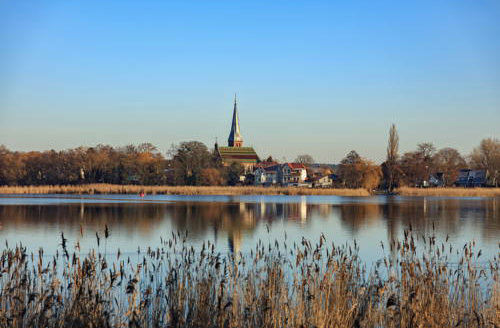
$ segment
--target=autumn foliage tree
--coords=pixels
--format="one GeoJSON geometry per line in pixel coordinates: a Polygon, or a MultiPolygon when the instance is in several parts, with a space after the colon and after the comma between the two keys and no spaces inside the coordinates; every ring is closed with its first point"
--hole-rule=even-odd
{"type": "Polygon", "coordinates": [[[340,163],[337,172],[339,176],[342,186],[348,188],[364,188],[369,190],[373,190],[379,185],[382,174],[380,166],[377,165],[372,162],[361,157],[353,150],[347,154],[345,158],[340,163]]]}
{"type": "Polygon", "coordinates": [[[203,168],[201,174],[201,184],[205,186],[219,186],[224,184],[224,179],[222,175],[220,170],[216,168],[203,168]]]}
{"type": "Polygon", "coordinates": [[[90,183],[139,184],[151,185],[156,184],[164,184],[166,180],[165,169],[168,161],[150,144],[142,144],[136,147],[131,145],[125,147],[117,148],[105,145],[99,145],[95,147],[81,147],[60,151],[53,150],[40,152],[35,151],[27,152],[12,152],[0,145],[0,184],[7,185],[56,185],[90,183]]]}
{"type": "Polygon", "coordinates": [[[177,146],[173,146],[171,150],[172,162],[172,167],[174,171],[175,180],[175,184],[182,185],[202,185],[202,170],[211,166],[212,156],[205,144],[197,141],[190,141],[188,142],[183,142],[177,146]]]}

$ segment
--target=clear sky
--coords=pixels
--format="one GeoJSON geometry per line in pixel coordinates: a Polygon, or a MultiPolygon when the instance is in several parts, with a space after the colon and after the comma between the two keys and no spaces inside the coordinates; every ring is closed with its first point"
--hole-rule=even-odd
{"type": "Polygon", "coordinates": [[[241,129],[246,145],[253,145],[261,157],[271,154],[279,159],[293,160],[297,154],[309,153],[319,162],[337,162],[351,149],[378,162],[384,159],[389,125],[394,122],[399,130],[401,152],[413,150],[417,143],[431,141],[439,148],[451,146],[466,154],[485,137],[500,137],[500,1],[445,1],[224,1],[0,1],[0,143],[14,150],[64,149],[83,145],[110,144],[114,146],[152,142],[164,153],[172,143],[196,139],[212,146],[216,136],[221,144],[228,141],[234,93],[238,93],[241,129]]]}

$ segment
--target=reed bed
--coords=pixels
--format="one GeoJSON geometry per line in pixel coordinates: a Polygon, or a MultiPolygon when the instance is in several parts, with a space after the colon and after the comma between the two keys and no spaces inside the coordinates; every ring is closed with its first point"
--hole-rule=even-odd
{"type": "Polygon", "coordinates": [[[83,185],[60,185],[38,186],[0,186],[0,194],[137,194],[141,192],[148,194],[189,195],[327,195],[350,196],[368,196],[371,194],[365,189],[320,189],[289,187],[267,187],[237,186],[233,187],[227,186],[153,186],[131,185],[93,184],[85,184],[83,185]]]}
{"type": "Polygon", "coordinates": [[[401,187],[394,192],[403,196],[439,196],[462,197],[500,197],[500,188],[462,188],[458,187],[450,188],[423,188],[401,187]]]}
{"type": "MultiPolygon", "coordinates": [[[[403,240],[382,246],[388,255],[367,270],[358,256],[358,246],[327,244],[322,235],[316,243],[304,239],[300,244],[287,245],[287,241],[265,244],[260,241],[250,253],[220,254],[209,241],[198,251],[187,245],[187,234],[173,234],[169,240],[162,240],[161,247],[127,257],[120,254],[108,255],[99,252],[99,235],[97,249],[85,255],[81,254],[77,245],[72,252],[67,240],[61,235],[61,252],[51,257],[44,256],[43,250],[31,255],[20,245],[3,251],[0,258],[0,327],[498,327],[500,307],[498,271],[498,257],[479,263],[481,252],[476,252],[473,242],[456,249],[446,243],[438,243],[435,237],[414,236],[410,230],[405,232],[403,240]]],[[[104,237],[110,236],[107,228],[104,237]]]]}

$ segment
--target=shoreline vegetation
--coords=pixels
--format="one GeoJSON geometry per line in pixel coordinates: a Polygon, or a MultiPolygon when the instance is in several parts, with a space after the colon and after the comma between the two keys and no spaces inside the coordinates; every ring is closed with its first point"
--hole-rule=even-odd
{"type": "Polygon", "coordinates": [[[368,196],[371,194],[365,189],[320,189],[289,187],[267,187],[245,186],[155,186],[133,185],[93,184],[86,184],[82,185],[65,185],[43,186],[0,186],[0,194],[138,194],[142,192],[148,195],[164,194],[169,195],[327,195],[350,196],[368,196]]]}
{"type": "MultiPolygon", "coordinates": [[[[148,195],[164,194],[169,195],[324,195],[347,196],[369,196],[373,194],[362,188],[358,189],[338,188],[318,189],[294,187],[265,187],[243,186],[154,186],[132,185],[94,184],[84,184],[82,185],[58,185],[36,186],[0,186],[0,194],[103,194],[138,194],[142,192],[148,195]]],[[[423,188],[401,187],[394,191],[394,194],[402,196],[438,196],[461,197],[500,197],[500,188],[423,188]]]]}
{"type": "MultiPolygon", "coordinates": [[[[257,243],[252,251],[244,253],[219,253],[209,241],[196,250],[187,243],[187,234],[173,233],[170,239],[161,241],[161,247],[129,256],[118,253],[107,254],[103,242],[87,254],[82,254],[78,245],[61,235],[61,251],[53,255],[44,254],[42,249],[31,255],[22,245],[3,250],[0,257],[0,327],[326,327],[498,327],[500,296],[497,259],[480,259],[481,251],[477,251],[473,242],[457,248],[433,236],[413,235],[411,229],[404,233],[403,240],[381,245],[386,255],[370,268],[358,257],[358,245],[336,245],[328,243],[322,234],[317,242],[303,239],[301,243],[279,242],[257,243]]],[[[102,238],[106,241],[109,235],[106,231],[102,238]]]]}

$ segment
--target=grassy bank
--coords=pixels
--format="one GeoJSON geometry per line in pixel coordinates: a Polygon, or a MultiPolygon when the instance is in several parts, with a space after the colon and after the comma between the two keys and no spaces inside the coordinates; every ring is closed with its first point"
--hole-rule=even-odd
{"type": "Polygon", "coordinates": [[[500,197],[500,188],[420,188],[400,187],[395,192],[400,195],[405,196],[439,196],[462,197],[500,197]]]}
{"type": "MultiPolygon", "coordinates": [[[[344,188],[320,189],[289,187],[264,187],[242,186],[238,187],[222,186],[151,186],[129,185],[95,184],[87,184],[85,185],[61,185],[39,186],[0,186],[0,194],[138,194],[142,192],[149,194],[188,195],[326,195],[349,196],[368,196],[371,194],[365,189],[350,189],[344,188]]],[[[465,197],[500,197],[500,188],[420,188],[400,187],[394,193],[404,196],[442,196],[465,197]]]]}
{"type": "Polygon", "coordinates": [[[407,232],[403,241],[384,246],[389,255],[367,272],[357,255],[357,246],[327,246],[323,237],[316,242],[303,240],[301,244],[290,246],[280,243],[258,244],[251,253],[244,255],[220,255],[210,243],[204,244],[202,250],[195,251],[185,243],[186,237],[178,234],[163,243],[160,249],[150,249],[133,257],[133,261],[120,255],[106,256],[99,252],[99,247],[87,255],[80,254],[77,248],[73,254],[66,239],[61,238],[61,252],[51,259],[30,255],[21,247],[4,250],[0,259],[0,327],[7,327],[482,327],[495,327],[499,326],[500,296],[497,259],[479,263],[479,254],[470,243],[457,250],[447,244],[437,243],[434,237],[413,236],[407,232]]]}
{"type": "Polygon", "coordinates": [[[192,195],[328,195],[351,196],[368,196],[369,192],[364,189],[320,189],[285,187],[259,187],[245,186],[239,187],[217,186],[149,186],[127,185],[95,184],[89,184],[85,185],[67,185],[61,186],[57,185],[51,186],[0,186],[0,194],[50,194],[54,193],[61,194],[137,194],[141,192],[148,194],[192,195]]]}

